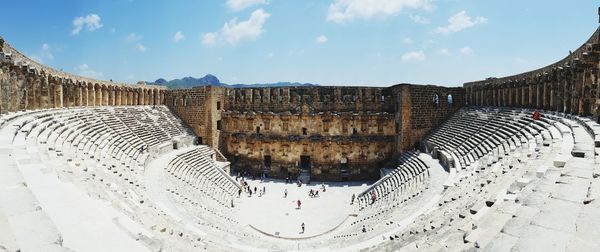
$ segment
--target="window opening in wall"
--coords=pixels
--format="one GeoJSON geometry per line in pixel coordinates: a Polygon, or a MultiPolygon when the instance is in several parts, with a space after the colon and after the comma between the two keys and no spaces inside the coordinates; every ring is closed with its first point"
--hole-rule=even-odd
{"type": "Polygon", "coordinates": [[[357,135],[357,129],[355,128],[353,128],[352,134],[355,135],[357,135]]]}
{"type": "Polygon", "coordinates": [[[330,126],[330,122],[328,121],[324,121],[323,124],[323,131],[324,133],[328,133],[329,131],[330,126]]]}
{"type": "Polygon", "coordinates": [[[400,131],[399,123],[396,122],[395,125],[395,131],[397,135],[400,131]]]}
{"type": "Polygon", "coordinates": [[[435,107],[438,108],[439,106],[439,96],[437,94],[433,94],[433,102],[435,107]]]}
{"type": "Polygon", "coordinates": [[[348,133],[348,120],[343,120],[342,123],[342,133],[348,133]]]}
{"type": "Polygon", "coordinates": [[[385,100],[385,96],[382,95],[381,98],[381,102],[384,102],[385,100]]]}
{"type": "Polygon", "coordinates": [[[361,125],[361,132],[367,132],[368,130],[368,123],[366,122],[362,122],[361,125]]]}
{"type": "Polygon", "coordinates": [[[448,107],[452,107],[453,105],[453,98],[451,94],[450,93],[447,97],[447,99],[448,107]]]}
{"type": "Polygon", "coordinates": [[[217,120],[217,130],[222,130],[222,124],[221,120],[217,120]]]}
{"type": "Polygon", "coordinates": [[[352,97],[352,102],[356,102],[356,97],[354,94],[352,97]]]}
{"type": "Polygon", "coordinates": [[[282,126],[282,130],[284,131],[288,131],[289,126],[288,123],[289,122],[283,122],[282,126]]]}
{"type": "Polygon", "coordinates": [[[217,106],[217,110],[221,110],[221,102],[219,101],[217,101],[216,106],[217,106]]]}
{"type": "Polygon", "coordinates": [[[303,135],[307,135],[307,128],[302,128],[302,133],[303,135]]]}
{"type": "Polygon", "coordinates": [[[256,134],[260,134],[260,128],[258,125],[256,128],[256,134]]]}

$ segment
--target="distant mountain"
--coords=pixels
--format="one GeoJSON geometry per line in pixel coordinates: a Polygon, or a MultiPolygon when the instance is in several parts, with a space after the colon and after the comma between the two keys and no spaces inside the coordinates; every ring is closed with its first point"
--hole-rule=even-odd
{"type": "Polygon", "coordinates": [[[181,79],[176,79],[168,81],[162,78],[160,78],[153,82],[146,82],[149,84],[162,85],[167,87],[171,89],[180,89],[191,88],[196,86],[200,86],[213,85],[218,86],[222,85],[218,78],[215,75],[208,74],[201,78],[185,77],[181,79]]]}
{"type": "Polygon", "coordinates": [[[180,79],[176,79],[168,81],[162,78],[160,78],[153,82],[146,82],[147,84],[160,85],[168,87],[170,89],[185,89],[189,88],[206,86],[210,85],[215,86],[222,86],[236,88],[244,88],[267,87],[278,87],[301,86],[318,86],[318,84],[291,82],[264,83],[248,84],[226,84],[221,82],[215,75],[208,74],[201,78],[187,77],[180,79]]]}

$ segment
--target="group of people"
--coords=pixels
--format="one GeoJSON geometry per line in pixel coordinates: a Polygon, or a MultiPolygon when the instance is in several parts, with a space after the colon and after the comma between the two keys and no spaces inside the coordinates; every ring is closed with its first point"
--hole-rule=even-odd
{"type": "Polygon", "coordinates": [[[248,197],[252,197],[253,194],[258,194],[259,198],[260,197],[266,194],[266,188],[264,185],[263,187],[259,192],[258,189],[256,186],[252,189],[249,185],[244,179],[243,176],[240,181],[241,186],[242,187],[238,189],[238,198],[241,197],[242,192],[246,192],[248,195],[248,197]]]}
{"type": "MultiPolygon", "coordinates": [[[[308,196],[312,198],[319,197],[319,190],[315,190],[311,189],[310,188],[308,196]]],[[[322,192],[326,192],[326,188],[324,184],[321,184],[321,190],[322,192]]]]}

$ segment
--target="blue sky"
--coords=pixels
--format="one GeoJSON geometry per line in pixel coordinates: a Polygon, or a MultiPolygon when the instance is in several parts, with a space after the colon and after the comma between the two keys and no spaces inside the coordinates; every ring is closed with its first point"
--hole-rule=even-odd
{"type": "Polygon", "coordinates": [[[9,43],[26,54],[47,65],[70,72],[96,78],[132,82],[162,78],[170,79],[188,76],[200,77],[210,72],[226,83],[265,83],[283,81],[311,82],[326,85],[355,85],[386,86],[399,83],[413,83],[457,86],[463,83],[488,77],[510,75],[548,65],[562,58],[589,38],[598,25],[597,0],[527,0],[481,1],[473,0],[255,0],[161,1],[119,0],[41,1],[5,1],[0,19],[0,35],[9,43]]]}

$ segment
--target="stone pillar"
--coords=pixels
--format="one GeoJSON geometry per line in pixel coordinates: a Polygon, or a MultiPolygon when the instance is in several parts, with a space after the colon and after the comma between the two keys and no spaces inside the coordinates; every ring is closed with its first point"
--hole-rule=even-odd
{"type": "Polygon", "coordinates": [[[84,106],[83,91],[82,85],[85,85],[82,83],[78,83],[77,86],[77,106],[84,106]]]}
{"type": "Polygon", "coordinates": [[[141,88],[139,88],[138,91],[138,99],[139,97],[138,105],[145,105],[145,90],[141,88]]]}
{"type": "Polygon", "coordinates": [[[115,87],[115,104],[116,106],[120,106],[122,101],[121,92],[121,87],[115,87]]]}
{"type": "Polygon", "coordinates": [[[528,88],[524,82],[520,82],[521,96],[521,103],[523,107],[527,107],[528,105],[528,88]]]}
{"type": "Polygon", "coordinates": [[[55,88],[54,98],[55,102],[54,107],[57,108],[62,108],[63,106],[63,83],[62,85],[63,80],[61,79],[57,79],[54,84],[55,88]]]}
{"type": "Polygon", "coordinates": [[[108,106],[109,104],[109,95],[108,88],[107,86],[103,86],[101,90],[102,90],[102,105],[104,106],[108,106]]]}
{"type": "Polygon", "coordinates": [[[97,83],[94,87],[95,91],[95,106],[102,106],[102,89],[100,85],[98,84],[97,83]]]}
{"type": "Polygon", "coordinates": [[[572,81],[570,73],[568,71],[564,74],[566,74],[565,79],[565,98],[565,113],[571,113],[571,109],[572,93],[572,85],[573,81],[572,81]]]}

